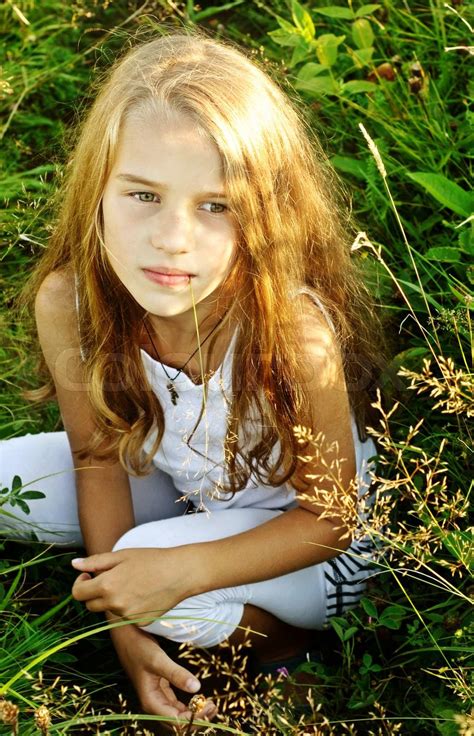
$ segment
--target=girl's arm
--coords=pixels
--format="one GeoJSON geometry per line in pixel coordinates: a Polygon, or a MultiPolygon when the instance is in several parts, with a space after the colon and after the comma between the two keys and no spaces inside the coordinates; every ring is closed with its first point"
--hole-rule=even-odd
{"type": "MultiPolygon", "coordinates": [[[[64,271],[50,273],[38,291],[35,306],[38,334],[42,350],[56,387],[58,401],[64,425],[73,453],[83,446],[94,430],[93,414],[87,399],[87,387],[84,382],[76,314],[74,279],[64,271]]],[[[89,554],[109,552],[119,538],[135,524],[128,476],[119,463],[108,464],[103,461],[80,460],[73,454],[76,471],[76,484],[80,524],[85,546],[89,554]]],[[[135,687],[142,706],[146,712],[167,716],[189,718],[191,714],[186,705],[177,699],[170,687],[170,683],[188,692],[195,692],[200,686],[190,671],[171,660],[161,648],[156,639],[132,624],[111,629],[111,637],[120,660],[135,687]]],[[[117,618],[105,609],[106,617],[112,622],[117,618]]],[[[214,707],[210,702],[206,712],[209,717],[214,707]]],[[[87,574],[79,577],[87,579],[91,577],[87,574]]]]}
{"type": "Polygon", "coordinates": [[[119,463],[96,461],[91,459],[79,460],[74,453],[84,446],[94,431],[93,414],[88,400],[81,359],[75,299],[74,276],[65,270],[50,273],[41,285],[35,303],[35,310],[39,340],[47,364],[55,384],[58,402],[64,426],[69,440],[76,472],[76,483],[79,518],[85,546],[89,554],[109,551],[121,535],[134,526],[134,517],[128,476],[119,463]]]}
{"type": "Polygon", "coordinates": [[[356,507],[357,493],[354,481],[356,469],[349,402],[340,353],[335,335],[322,316],[318,315],[312,306],[302,318],[301,333],[306,339],[301,356],[302,376],[311,398],[311,405],[301,423],[314,429],[313,434],[321,433],[321,455],[310,462],[299,464],[290,484],[305,498],[298,498],[299,506],[251,530],[222,540],[199,545],[194,569],[197,575],[195,592],[259,581],[282,575],[334,557],[350,545],[351,537],[344,521],[356,507]],[[331,467],[337,486],[330,477],[322,478],[331,467]]]}

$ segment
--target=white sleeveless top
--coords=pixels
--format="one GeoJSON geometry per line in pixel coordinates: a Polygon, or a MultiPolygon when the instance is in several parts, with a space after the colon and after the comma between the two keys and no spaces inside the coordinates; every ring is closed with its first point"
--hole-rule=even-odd
{"type": "MultiPolygon", "coordinates": [[[[174,406],[167,386],[169,380],[160,362],[141,350],[144,369],[153,391],[159,400],[164,412],[165,428],[160,446],[153,458],[153,464],[171,476],[178,491],[191,501],[196,509],[213,511],[233,507],[237,508],[248,507],[285,510],[296,505],[296,491],[287,483],[277,487],[263,486],[252,476],[243,490],[232,495],[223,492],[226,476],[224,457],[224,445],[227,427],[227,419],[232,397],[232,363],[237,334],[235,332],[220,367],[208,381],[206,406],[203,410],[203,385],[196,385],[183,371],[173,382],[179,397],[174,406]]],[[[370,481],[368,471],[370,458],[376,454],[374,442],[369,438],[363,443],[359,438],[355,421],[352,416],[352,430],[360,495],[366,492],[370,481]]],[[[156,430],[147,439],[144,449],[149,452],[156,430]]],[[[176,374],[176,369],[165,365],[166,371],[172,376],[176,374]]],[[[276,459],[278,455],[278,446],[273,449],[272,458],[276,459]]],[[[300,289],[309,294],[314,300],[314,295],[305,289],[300,289]]]]}

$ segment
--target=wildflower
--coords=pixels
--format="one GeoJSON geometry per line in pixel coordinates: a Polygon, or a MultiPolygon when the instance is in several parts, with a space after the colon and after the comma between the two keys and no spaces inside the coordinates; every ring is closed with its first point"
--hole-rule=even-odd
{"type": "Polygon", "coordinates": [[[51,724],[51,719],[50,714],[48,709],[45,705],[41,705],[35,712],[35,722],[38,729],[41,732],[42,736],[48,736],[49,728],[51,724]]]}
{"type": "Polygon", "coordinates": [[[189,702],[188,706],[192,713],[196,713],[203,709],[206,703],[206,699],[204,695],[198,694],[193,696],[189,702]]]}
{"type": "Polygon", "coordinates": [[[12,726],[12,736],[17,736],[18,732],[18,723],[19,707],[15,704],[8,700],[0,699],[0,721],[7,725],[12,726]]]}
{"type": "Polygon", "coordinates": [[[460,736],[474,736],[474,713],[472,710],[470,714],[455,714],[454,717],[455,722],[458,724],[459,728],[459,732],[458,732],[460,736]]]}

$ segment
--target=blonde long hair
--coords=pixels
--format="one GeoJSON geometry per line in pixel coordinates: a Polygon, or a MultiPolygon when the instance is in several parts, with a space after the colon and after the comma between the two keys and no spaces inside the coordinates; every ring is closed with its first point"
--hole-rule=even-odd
{"type": "MultiPolygon", "coordinates": [[[[101,198],[114,161],[122,124],[127,114],[168,109],[190,115],[215,143],[222,158],[226,191],[240,231],[237,266],[241,282],[233,310],[239,326],[233,369],[233,394],[225,448],[229,490],[234,492],[244,488],[251,472],[268,485],[279,485],[294,473],[297,447],[292,428],[303,420],[309,400],[301,380],[296,327],[301,309],[294,297],[294,289],[303,284],[313,290],[333,322],[341,350],[352,411],[363,434],[369,400],[378,373],[374,358],[379,352],[378,333],[369,298],[355,264],[351,260],[345,217],[333,194],[339,188],[319,144],[298,107],[258,65],[230,43],[217,42],[199,29],[166,34],[133,48],[114,64],[82,125],[61,191],[61,208],[50,243],[26,287],[23,298],[31,307],[37,290],[48,273],[70,265],[76,275],[80,305],[79,320],[90,400],[96,416],[96,431],[84,452],[99,458],[119,457],[126,470],[140,476],[147,473],[164,431],[163,409],[146,380],[136,335],[144,315],[108,265],[102,246],[101,198]],[[260,433],[246,447],[241,430],[250,413],[258,412],[260,433]],[[147,455],[143,451],[144,441],[156,429],[156,440],[147,455]],[[279,442],[277,457],[272,452],[279,442]]],[[[43,400],[54,395],[52,380],[35,394],[43,400]]]]}

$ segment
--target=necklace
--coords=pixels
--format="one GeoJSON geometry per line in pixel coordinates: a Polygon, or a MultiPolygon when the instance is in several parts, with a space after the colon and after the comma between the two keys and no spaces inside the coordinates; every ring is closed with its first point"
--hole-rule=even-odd
{"type": "Polygon", "coordinates": [[[146,318],[143,319],[143,323],[159,362],[168,380],[167,387],[171,397],[171,403],[176,406],[179,395],[174,384],[174,382],[184,370],[191,360],[205,343],[211,336],[222,322],[225,316],[225,313],[223,316],[216,324],[204,339],[197,347],[182,366],[179,368],[174,376],[171,377],[162,361],[146,323],[146,318]]]}

